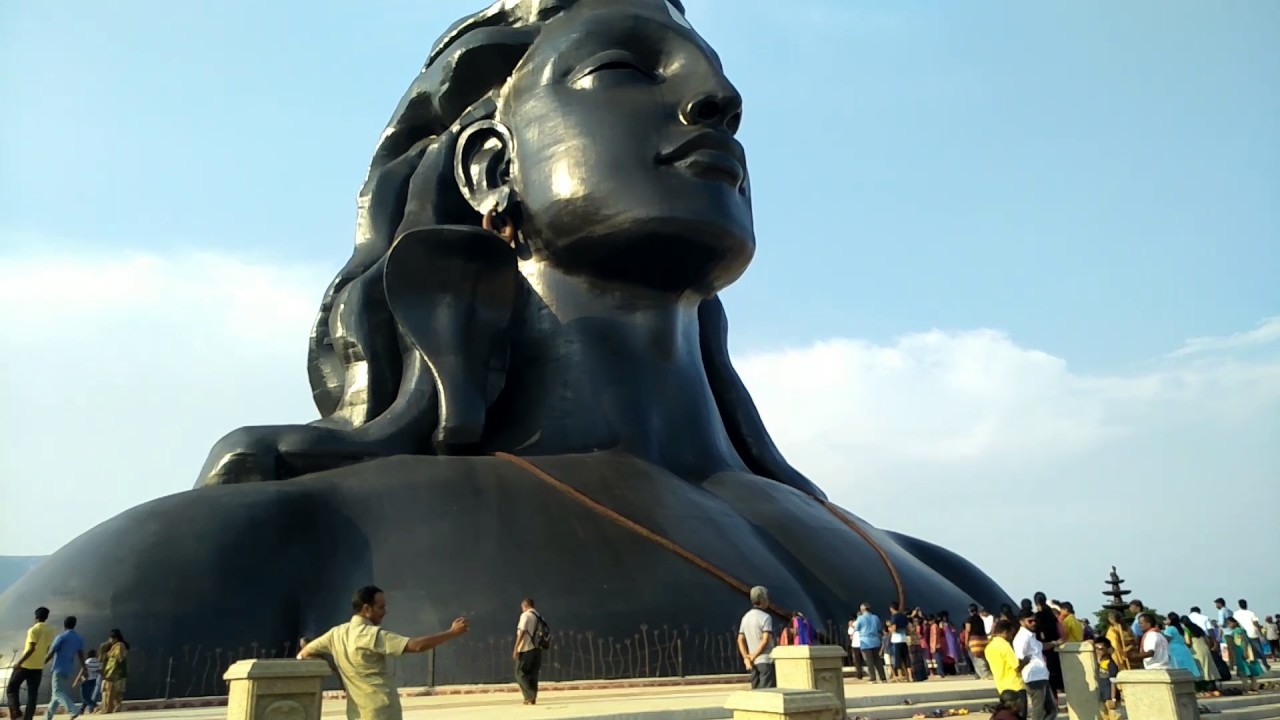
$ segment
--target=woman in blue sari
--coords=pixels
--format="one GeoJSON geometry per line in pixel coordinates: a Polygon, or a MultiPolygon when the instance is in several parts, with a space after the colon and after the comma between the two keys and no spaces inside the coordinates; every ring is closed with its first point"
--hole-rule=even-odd
{"type": "Polygon", "coordinates": [[[1179,621],[1183,637],[1200,671],[1200,676],[1194,684],[1198,693],[1207,693],[1215,689],[1222,677],[1216,664],[1213,660],[1212,650],[1209,645],[1210,639],[1204,630],[1187,616],[1180,616],[1179,621]]]}
{"type": "Polygon", "coordinates": [[[1203,679],[1201,669],[1185,639],[1185,630],[1177,613],[1169,613],[1163,632],[1169,644],[1170,661],[1175,669],[1182,669],[1191,672],[1197,682],[1203,679]]]}

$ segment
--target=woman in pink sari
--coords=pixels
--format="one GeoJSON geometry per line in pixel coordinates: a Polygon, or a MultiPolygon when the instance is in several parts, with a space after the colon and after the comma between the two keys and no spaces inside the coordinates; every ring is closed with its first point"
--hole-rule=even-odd
{"type": "Polygon", "coordinates": [[[951,622],[947,611],[942,611],[939,615],[938,626],[939,644],[941,652],[941,664],[940,675],[958,675],[956,664],[960,654],[959,650],[960,646],[957,633],[951,622]]]}

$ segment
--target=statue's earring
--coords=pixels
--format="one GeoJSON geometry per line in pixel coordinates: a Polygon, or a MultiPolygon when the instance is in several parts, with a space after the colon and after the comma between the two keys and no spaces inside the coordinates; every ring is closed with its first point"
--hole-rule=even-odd
{"type": "Polygon", "coordinates": [[[518,241],[518,233],[515,221],[506,214],[498,212],[496,206],[485,213],[482,222],[482,226],[485,230],[495,233],[514,249],[518,241]]]}

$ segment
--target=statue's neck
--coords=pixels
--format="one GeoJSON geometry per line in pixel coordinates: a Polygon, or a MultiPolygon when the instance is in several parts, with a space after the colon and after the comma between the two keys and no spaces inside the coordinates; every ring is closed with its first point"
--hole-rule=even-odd
{"type": "Polygon", "coordinates": [[[538,261],[524,261],[520,268],[529,289],[514,324],[507,380],[502,396],[490,412],[488,447],[528,455],[566,454],[618,449],[656,463],[685,478],[702,478],[722,470],[746,470],[730,442],[708,382],[701,354],[698,314],[699,297],[659,293],[568,276],[538,261]]]}

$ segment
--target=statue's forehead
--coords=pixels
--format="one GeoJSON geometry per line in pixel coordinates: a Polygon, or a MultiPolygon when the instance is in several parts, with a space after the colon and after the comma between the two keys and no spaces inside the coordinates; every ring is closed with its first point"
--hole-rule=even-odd
{"type": "MultiPolygon", "coordinates": [[[[686,39],[715,58],[715,52],[670,0],[580,0],[571,10],[547,25],[540,35],[538,45],[555,53],[573,46],[605,42],[638,29],[657,34],[664,32],[686,39]]],[[[545,61],[553,59],[544,55],[541,59],[545,61]]]]}

